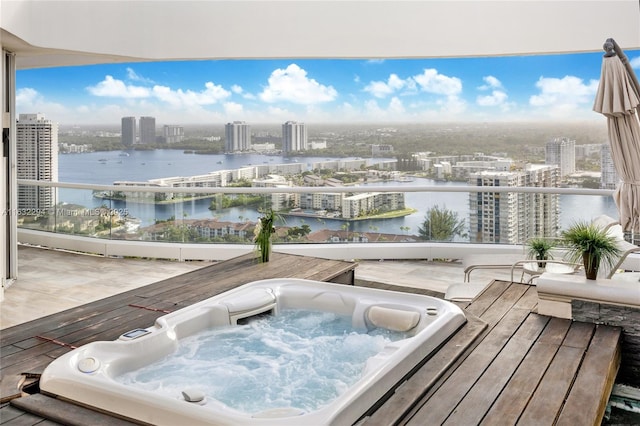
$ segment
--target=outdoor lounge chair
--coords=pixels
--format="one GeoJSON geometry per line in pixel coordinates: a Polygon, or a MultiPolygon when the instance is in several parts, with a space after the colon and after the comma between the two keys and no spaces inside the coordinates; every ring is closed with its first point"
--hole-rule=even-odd
{"type": "MultiPolygon", "coordinates": [[[[473,254],[463,257],[462,261],[464,270],[464,282],[469,282],[471,271],[478,269],[508,269],[512,270],[512,277],[514,270],[522,270],[522,265],[527,261],[523,246],[523,254],[473,254]]],[[[620,226],[618,220],[605,215],[601,215],[594,218],[591,223],[606,230],[610,230],[614,226],[620,226]]],[[[621,247],[622,252],[627,252],[631,247],[621,247]]],[[[624,241],[621,235],[620,239],[624,241]]],[[[627,244],[632,245],[632,244],[624,242],[627,244]]]]}
{"type": "MultiPolygon", "coordinates": [[[[509,269],[511,273],[511,281],[514,281],[515,271],[521,272],[520,282],[524,281],[525,273],[530,276],[526,282],[530,283],[544,271],[540,270],[528,269],[527,265],[538,261],[526,258],[523,247],[523,254],[474,254],[463,257],[462,261],[464,270],[464,282],[450,285],[447,289],[444,298],[448,300],[461,302],[472,301],[489,283],[470,283],[470,276],[471,272],[478,269],[509,269]]],[[[639,247],[624,240],[621,226],[617,220],[604,214],[593,219],[592,223],[609,231],[616,236],[622,255],[611,271],[606,271],[606,277],[611,278],[621,268],[640,271],[640,256],[629,256],[635,253],[640,253],[639,247]]],[[[578,271],[581,265],[558,260],[550,260],[546,262],[568,267],[564,273],[570,273],[578,271]]]]}

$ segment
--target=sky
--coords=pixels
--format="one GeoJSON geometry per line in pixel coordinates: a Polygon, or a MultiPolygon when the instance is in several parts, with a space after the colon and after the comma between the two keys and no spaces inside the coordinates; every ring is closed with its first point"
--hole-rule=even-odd
{"type": "MultiPolygon", "coordinates": [[[[348,59],[230,60],[129,63],[23,70],[16,72],[16,103],[18,113],[43,113],[45,117],[62,125],[119,125],[123,116],[154,116],[158,125],[219,124],[240,120],[250,123],[281,123],[290,120],[309,123],[376,123],[481,121],[577,121],[602,119],[592,108],[600,74],[602,52],[593,53],[472,58],[355,60],[348,59]]],[[[640,72],[640,51],[625,51],[637,76],[640,72]]]]}

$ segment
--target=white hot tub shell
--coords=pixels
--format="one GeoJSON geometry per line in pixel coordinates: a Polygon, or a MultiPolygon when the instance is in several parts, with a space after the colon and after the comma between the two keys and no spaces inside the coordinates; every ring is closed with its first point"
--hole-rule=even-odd
{"type": "Polygon", "coordinates": [[[270,279],[250,283],[158,318],[153,326],[124,333],[118,340],[94,342],[73,350],[52,362],[44,371],[39,385],[43,392],[143,422],[159,425],[310,425],[353,424],[417,365],[452,335],[467,320],[459,307],[444,300],[427,296],[297,279],[270,279]],[[339,397],[316,411],[306,412],[280,407],[258,413],[241,413],[210,397],[199,403],[187,402],[192,398],[201,400],[203,396],[185,394],[181,397],[172,397],[127,386],[114,380],[118,376],[145,366],[175,351],[181,339],[210,328],[235,325],[237,320],[266,312],[278,313],[282,309],[305,309],[351,316],[354,329],[371,329],[378,327],[405,332],[409,337],[389,343],[380,353],[368,359],[360,378],[339,397]]]}

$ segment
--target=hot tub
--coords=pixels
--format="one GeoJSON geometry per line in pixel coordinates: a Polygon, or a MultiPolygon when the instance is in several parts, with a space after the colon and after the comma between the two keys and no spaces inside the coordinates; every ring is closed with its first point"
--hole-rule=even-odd
{"type": "MultiPolygon", "coordinates": [[[[253,282],[158,318],[152,327],[127,331],[115,341],[91,343],[71,351],[52,362],[44,371],[39,385],[43,392],[147,423],[161,425],[306,425],[353,424],[420,362],[427,357],[467,320],[456,305],[433,297],[297,279],[273,279],[253,282]],[[265,361],[268,368],[279,368],[278,364],[295,364],[300,355],[300,365],[310,367],[326,362],[327,354],[334,353],[350,362],[356,355],[367,357],[359,370],[336,373],[347,376],[348,387],[334,377],[318,380],[335,384],[336,393],[317,407],[309,408],[302,403],[291,405],[279,396],[284,393],[295,395],[305,392],[303,387],[321,388],[312,384],[298,387],[298,380],[307,373],[274,373],[273,377],[260,378],[257,384],[245,386],[261,394],[279,379],[291,384],[290,389],[276,391],[272,405],[244,412],[216,398],[214,389],[229,389],[237,375],[234,363],[221,369],[228,370],[224,378],[212,378],[219,363],[208,359],[202,371],[193,367],[196,378],[187,379],[188,385],[165,383],[153,386],[144,382],[150,368],[161,376],[186,376],[191,369],[187,363],[182,371],[174,365],[157,364],[173,358],[173,363],[191,359],[195,349],[180,350],[190,341],[208,339],[213,354],[236,349],[237,343],[224,343],[220,336],[239,331],[282,353],[265,361]],[[308,312],[312,318],[294,319],[315,329],[317,323],[347,318],[349,330],[334,332],[332,337],[314,336],[321,343],[340,341],[338,349],[319,349],[320,360],[309,359],[308,349],[285,348],[291,341],[306,340],[283,333],[279,344],[253,327],[265,318],[279,318],[289,312],[308,312]],[[361,350],[359,344],[371,340],[373,345],[361,350]],[[352,355],[343,353],[352,349],[352,355]]],[[[231,355],[243,371],[262,370],[259,360],[247,360],[247,353],[260,352],[253,349],[242,349],[238,355],[231,355]]],[[[161,377],[150,382],[165,380],[161,377]]]]}

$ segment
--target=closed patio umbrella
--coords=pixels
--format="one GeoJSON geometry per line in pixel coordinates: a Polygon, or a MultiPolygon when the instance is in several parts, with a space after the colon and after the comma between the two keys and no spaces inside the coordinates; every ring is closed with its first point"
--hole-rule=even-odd
{"type": "Polygon", "coordinates": [[[638,116],[640,112],[640,86],[636,77],[624,54],[613,39],[608,39],[604,46],[606,52],[603,58],[601,76],[593,110],[607,116],[608,133],[612,159],[616,170],[621,180],[616,189],[614,197],[619,213],[619,219],[624,231],[636,234],[640,231],[640,124],[638,116]]]}

